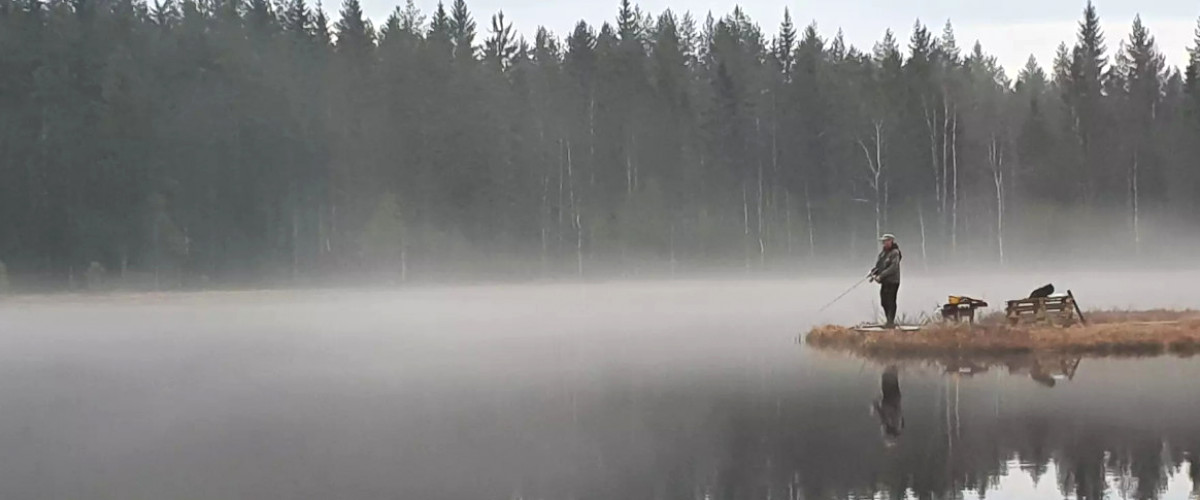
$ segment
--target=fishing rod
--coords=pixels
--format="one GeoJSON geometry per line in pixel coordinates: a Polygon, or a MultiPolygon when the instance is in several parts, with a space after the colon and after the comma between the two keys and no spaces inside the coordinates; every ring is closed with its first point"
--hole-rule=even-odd
{"type": "Polygon", "coordinates": [[[829,303],[820,309],[818,312],[824,312],[828,308],[837,302],[856,289],[868,280],[872,276],[867,276],[862,279],[854,285],[848,289],[829,303]]]}

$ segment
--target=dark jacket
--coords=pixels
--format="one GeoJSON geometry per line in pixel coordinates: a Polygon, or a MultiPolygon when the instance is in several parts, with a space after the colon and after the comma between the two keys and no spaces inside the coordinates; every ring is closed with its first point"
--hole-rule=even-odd
{"type": "Polygon", "coordinates": [[[872,270],[872,274],[878,277],[879,282],[885,284],[899,284],[901,276],[900,267],[902,256],[899,246],[893,242],[892,249],[880,252],[876,265],[872,270]]]}

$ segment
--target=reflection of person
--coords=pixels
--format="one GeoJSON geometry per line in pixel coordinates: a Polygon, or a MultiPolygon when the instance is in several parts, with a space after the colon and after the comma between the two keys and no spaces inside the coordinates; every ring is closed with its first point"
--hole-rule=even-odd
{"type": "Polygon", "coordinates": [[[893,235],[886,234],[881,238],[882,244],[882,250],[873,269],[868,276],[870,280],[881,284],[881,304],[885,312],[886,318],[885,328],[894,328],[897,309],[897,297],[900,284],[900,263],[902,259],[902,255],[893,235]]]}
{"type": "Polygon", "coordinates": [[[893,365],[886,369],[881,378],[881,397],[874,402],[873,406],[874,412],[879,419],[885,441],[889,446],[894,444],[894,440],[900,436],[904,427],[904,420],[901,407],[901,395],[898,378],[898,368],[893,365]]]}

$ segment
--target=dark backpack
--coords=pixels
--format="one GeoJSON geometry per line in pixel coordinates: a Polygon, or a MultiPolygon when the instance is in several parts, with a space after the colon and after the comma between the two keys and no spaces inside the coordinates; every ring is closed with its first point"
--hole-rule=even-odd
{"type": "Polygon", "coordinates": [[[1035,290],[1030,294],[1029,298],[1044,298],[1048,297],[1053,294],[1055,289],[1052,284],[1048,284],[1044,286],[1035,290]]]}

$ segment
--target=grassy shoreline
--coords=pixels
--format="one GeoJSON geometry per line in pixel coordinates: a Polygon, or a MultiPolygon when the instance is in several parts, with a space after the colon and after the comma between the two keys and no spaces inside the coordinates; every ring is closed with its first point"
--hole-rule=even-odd
{"type": "Polygon", "coordinates": [[[1200,311],[1147,310],[1143,311],[1098,311],[1084,312],[1090,323],[1063,328],[1037,325],[1011,327],[1004,323],[1002,315],[991,315],[974,326],[944,323],[932,323],[915,332],[886,331],[882,332],[860,332],[851,327],[828,325],[814,327],[804,337],[805,344],[816,348],[845,351],[862,355],[931,356],[953,354],[996,354],[1053,353],[1107,355],[1156,355],[1168,353],[1187,356],[1200,354],[1200,311]]]}

